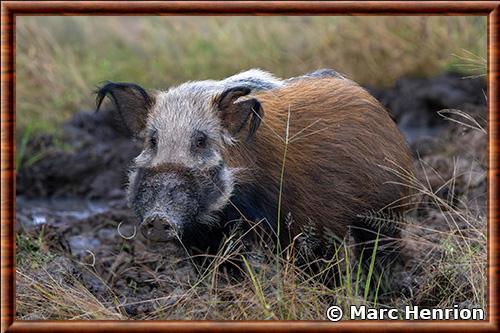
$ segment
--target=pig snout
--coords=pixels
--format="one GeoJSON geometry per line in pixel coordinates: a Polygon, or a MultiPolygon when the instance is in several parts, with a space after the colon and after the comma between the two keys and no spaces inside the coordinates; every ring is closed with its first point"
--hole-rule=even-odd
{"type": "Polygon", "coordinates": [[[183,236],[190,230],[196,229],[196,224],[206,216],[210,214],[218,202],[221,196],[221,189],[225,189],[221,176],[223,169],[222,165],[202,171],[176,165],[165,164],[154,168],[137,168],[132,176],[129,186],[129,203],[139,218],[139,230],[145,238],[154,241],[182,240],[183,236]]]}
{"type": "Polygon", "coordinates": [[[169,241],[176,238],[180,238],[179,231],[177,225],[169,218],[160,214],[150,214],[144,218],[142,222],[139,227],[144,237],[150,240],[162,242],[163,241],[169,241]]]}
{"type": "Polygon", "coordinates": [[[180,239],[185,228],[194,222],[200,210],[199,197],[199,180],[189,169],[169,166],[164,166],[160,168],[144,168],[136,171],[136,175],[133,181],[130,203],[133,208],[140,219],[139,229],[143,236],[148,239],[154,241],[167,241],[175,239],[180,239]]]}

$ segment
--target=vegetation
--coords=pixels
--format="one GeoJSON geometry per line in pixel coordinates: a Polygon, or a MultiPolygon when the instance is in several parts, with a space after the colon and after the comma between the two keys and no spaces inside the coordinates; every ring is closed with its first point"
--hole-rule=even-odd
{"type": "Polygon", "coordinates": [[[19,16],[16,21],[16,105],[18,130],[31,124],[33,130],[52,131],[73,112],[94,107],[93,89],[105,80],[134,82],[151,89],[163,89],[188,80],[219,79],[249,68],[261,68],[282,77],[289,77],[320,68],[329,67],[347,75],[361,84],[382,86],[393,84],[396,79],[407,75],[430,76],[452,68],[473,76],[484,69],[481,59],[486,57],[486,17],[447,17],[443,16],[413,17],[185,17],[44,17],[19,16]]]}

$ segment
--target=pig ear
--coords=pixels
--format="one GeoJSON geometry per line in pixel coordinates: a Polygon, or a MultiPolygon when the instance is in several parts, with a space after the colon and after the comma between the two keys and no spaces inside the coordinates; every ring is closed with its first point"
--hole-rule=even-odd
{"type": "Polygon", "coordinates": [[[138,137],[146,125],[147,117],[149,110],[154,104],[154,97],[150,96],[142,87],[132,83],[114,83],[107,80],[104,85],[96,90],[96,111],[100,109],[102,103],[106,96],[109,96],[115,105],[114,111],[119,122],[119,127],[127,132],[131,137],[138,137]]]}
{"type": "Polygon", "coordinates": [[[237,101],[240,97],[247,95],[251,92],[250,88],[242,86],[230,88],[221,93],[216,100],[217,106],[221,113],[222,124],[233,137],[243,130],[248,123],[249,125],[247,139],[250,139],[256,132],[260,124],[263,113],[260,102],[254,98],[250,98],[237,101]]]}

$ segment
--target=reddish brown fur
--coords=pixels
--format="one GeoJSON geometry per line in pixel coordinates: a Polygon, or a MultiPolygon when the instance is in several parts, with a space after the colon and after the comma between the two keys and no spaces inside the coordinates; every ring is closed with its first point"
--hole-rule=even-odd
{"type": "Polygon", "coordinates": [[[293,218],[292,231],[293,235],[300,233],[305,225],[312,223],[321,233],[326,227],[341,237],[345,235],[349,225],[356,225],[359,220],[356,215],[379,209],[408,195],[407,188],[388,183],[396,177],[378,165],[395,166],[391,162],[411,172],[412,168],[412,159],[406,142],[386,110],[366,91],[350,80],[334,78],[298,80],[278,89],[257,92],[248,97],[255,97],[261,102],[264,113],[263,121],[252,142],[236,144],[227,150],[226,156],[231,166],[246,168],[245,174],[240,177],[240,181],[256,184],[262,192],[277,200],[285,146],[284,142],[288,115],[290,111],[289,139],[297,135],[288,145],[284,175],[282,217],[291,212],[293,218]],[[299,134],[300,130],[317,122],[299,134]]]}

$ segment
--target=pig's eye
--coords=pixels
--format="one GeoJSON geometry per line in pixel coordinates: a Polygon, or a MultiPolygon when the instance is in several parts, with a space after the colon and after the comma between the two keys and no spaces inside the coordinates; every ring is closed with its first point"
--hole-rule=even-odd
{"type": "Polygon", "coordinates": [[[151,149],[156,150],[158,141],[156,132],[153,133],[152,132],[149,138],[149,145],[151,149]]]}
{"type": "Polygon", "coordinates": [[[205,133],[198,131],[195,136],[194,140],[194,144],[196,148],[205,148],[207,145],[207,136],[205,133]]]}

